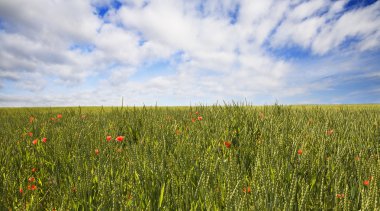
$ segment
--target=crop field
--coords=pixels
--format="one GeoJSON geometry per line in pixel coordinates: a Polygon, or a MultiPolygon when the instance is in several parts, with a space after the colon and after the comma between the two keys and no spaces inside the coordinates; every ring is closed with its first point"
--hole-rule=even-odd
{"type": "Polygon", "coordinates": [[[380,105],[324,106],[258,106],[226,105],[222,106],[171,107],[45,108],[0,108],[0,210],[217,210],[308,210],[312,209],[335,210],[380,210],[380,105]]]}

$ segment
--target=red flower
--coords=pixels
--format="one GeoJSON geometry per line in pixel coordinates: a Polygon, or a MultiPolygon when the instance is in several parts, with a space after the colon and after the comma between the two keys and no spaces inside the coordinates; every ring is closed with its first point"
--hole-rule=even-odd
{"type": "Polygon", "coordinates": [[[36,190],[37,188],[37,186],[35,185],[28,185],[28,190],[36,190]]]}
{"type": "Polygon", "coordinates": [[[43,143],[46,143],[47,139],[47,138],[44,137],[42,140],[43,143]]]}
{"type": "Polygon", "coordinates": [[[197,115],[200,113],[197,111],[194,113],[197,115]]]}
{"type": "Polygon", "coordinates": [[[111,141],[112,137],[111,136],[107,136],[106,139],[108,142],[111,141]]]}
{"type": "Polygon", "coordinates": [[[231,142],[227,141],[225,141],[224,144],[227,148],[230,148],[231,146],[231,142]]]}
{"type": "Polygon", "coordinates": [[[35,145],[38,143],[38,140],[36,139],[31,142],[35,145]]]}
{"type": "Polygon", "coordinates": [[[19,190],[20,195],[21,194],[23,194],[23,189],[21,187],[19,190]]]}
{"type": "Polygon", "coordinates": [[[244,193],[251,193],[251,189],[249,185],[248,187],[244,187],[243,190],[244,193]]]}
{"type": "Polygon", "coordinates": [[[193,118],[191,120],[193,123],[197,120],[193,118]]]}
{"type": "Polygon", "coordinates": [[[196,118],[200,121],[204,118],[202,116],[198,116],[198,118],[196,118]]]}
{"type": "Polygon", "coordinates": [[[336,198],[340,199],[345,197],[345,194],[336,194],[336,198]]]}
{"type": "Polygon", "coordinates": [[[124,140],[124,136],[119,136],[115,139],[119,142],[122,142],[124,140]]]}
{"type": "Polygon", "coordinates": [[[58,114],[57,117],[59,119],[63,118],[62,117],[62,114],[58,114]]]}
{"type": "Polygon", "coordinates": [[[34,182],[35,180],[35,178],[34,177],[30,177],[29,179],[28,177],[28,182],[34,182]]]}
{"type": "Polygon", "coordinates": [[[99,149],[95,149],[95,153],[97,156],[100,152],[99,149]]]}
{"type": "Polygon", "coordinates": [[[32,171],[33,173],[37,171],[37,169],[36,168],[32,168],[32,171]]]}
{"type": "Polygon", "coordinates": [[[370,180],[364,180],[363,183],[364,186],[368,186],[370,182],[368,181],[370,180]]]}
{"type": "Polygon", "coordinates": [[[327,136],[328,135],[332,135],[334,131],[333,129],[330,129],[326,131],[327,136]]]}
{"type": "Polygon", "coordinates": [[[33,133],[32,132],[28,132],[28,136],[32,137],[33,135],[33,133]]]}
{"type": "Polygon", "coordinates": [[[302,149],[299,149],[297,152],[298,155],[302,155],[303,152],[302,149]]]}

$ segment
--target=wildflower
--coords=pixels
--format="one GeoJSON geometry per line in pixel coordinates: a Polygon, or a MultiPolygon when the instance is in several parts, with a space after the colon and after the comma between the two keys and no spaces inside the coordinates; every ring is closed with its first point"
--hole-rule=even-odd
{"type": "Polygon", "coordinates": [[[194,123],[196,121],[195,118],[193,118],[190,120],[194,123]]]}
{"type": "Polygon", "coordinates": [[[29,179],[28,177],[28,182],[32,182],[31,183],[35,181],[35,178],[34,177],[30,177],[29,179]]]}
{"type": "Polygon", "coordinates": [[[33,133],[32,132],[28,132],[28,136],[32,137],[33,135],[33,133]]]}
{"type": "Polygon", "coordinates": [[[62,117],[62,114],[58,114],[57,117],[59,119],[63,118],[62,117]]]}
{"type": "Polygon", "coordinates": [[[38,143],[38,140],[36,139],[31,142],[35,145],[38,143]]]}
{"type": "Polygon", "coordinates": [[[334,131],[333,129],[330,129],[326,131],[327,136],[328,135],[332,135],[334,131]]]}
{"type": "Polygon", "coordinates": [[[37,171],[37,169],[36,168],[32,168],[32,171],[33,173],[37,171]]]}
{"type": "Polygon", "coordinates": [[[115,139],[119,142],[122,142],[124,140],[124,136],[119,136],[115,139]]]}
{"type": "Polygon", "coordinates": [[[19,188],[19,193],[22,194],[23,194],[23,189],[21,188],[19,188]]]}
{"type": "Polygon", "coordinates": [[[111,136],[107,136],[106,139],[108,142],[111,141],[112,137],[111,136]]]}
{"type": "Polygon", "coordinates": [[[302,149],[299,149],[297,152],[298,155],[302,155],[303,152],[302,149]]]}
{"type": "Polygon", "coordinates": [[[363,183],[364,186],[369,186],[369,182],[370,184],[369,180],[364,180],[363,183]]]}
{"type": "Polygon", "coordinates": [[[194,113],[197,115],[200,113],[197,111],[194,113]]]}
{"type": "Polygon", "coordinates": [[[249,185],[248,187],[244,187],[243,190],[244,193],[251,193],[251,189],[249,185]]]}
{"type": "Polygon", "coordinates": [[[37,189],[37,186],[35,185],[28,185],[28,190],[33,190],[33,191],[37,189]]]}
{"type": "Polygon", "coordinates": [[[231,142],[227,141],[225,141],[224,144],[226,147],[226,148],[230,148],[231,146],[231,142]]]}
{"type": "Polygon", "coordinates": [[[198,116],[198,118],[196,118],[200,121],[204,118],[202,116],[198,116]]]}
{"type": "Polygon", "coordinates": [[[29,119],[29,123],[34,123],[32,122],[36,119],[32,116],[30,116],[29,119]]]}
{"type": "Polygon", "coordinates": [[[99,149],[95,149],[95,153],[97,156],[100,152],[99,149]]]}
{"type": "Polygon", "coordinates": [[[46,143],[47,139],[45,136],[42,140],[43,143],[46,143]]]}
{"type": "Polygon", "coordinates": [[[336,198],[340,199],[345,197],[345,194],[336,194],[336,198]]]}

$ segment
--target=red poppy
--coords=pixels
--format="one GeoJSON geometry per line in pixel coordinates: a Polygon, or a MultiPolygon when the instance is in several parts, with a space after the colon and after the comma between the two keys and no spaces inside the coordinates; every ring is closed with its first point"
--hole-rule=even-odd
{"type": "Polygon", "coordinates": [[[35,145],[38,143],[38,140],[36,139],[31,142],[35,145]]]}
{"type": "Polygon", "coordinates": [[[225,141],[224,144],[227,148],[230,148],[231,146],[231,142],[227,141],[225,141]]]}
{"type": "Polygon", "coordinates": [[[43,143],[46,143],[47,139],[47,138],[44,137],[42,140],[43,143]]]}
{"type": "Polygon", "coordinates": [[[36,190],[37,188],[37,186],[35,185],[28,185],[28,190],[36,190]]]}
{"type": "Polygon", "coordinates": [[[62,114],[58,114],[57,117],[59,119],[63,118],[62,117],[62,114]]]}
{"type": "Polygon", "coordinates": [[[200,113],[197,111],[194,113],[197,115],[200,113]]]}
{"type": "Polygon", "coordinates": [[[368,181],[370,180],[364,180],[363,183],[364,186],[368,186],[370,182],[368,181]]]}
{"type": "Polygon", "coordinates": [[[99,149],[95,149],[95,153],[97,156],[100,152],[99,149]]]}
{"type": "Polygon", "coordinates": [[[21,187],[19,190],[20,195],[21,194],[23,194],[23,189],[21,187]]]}
{"type": "Polygon", "coordinates": [[[193,118],[191,120],[193,123],[197,120],[193,118]]]}
{"type": "Polygon", "coordinates": [[[299,149],[297,152],[298,155],[302,155],[303,152],[302,149],[299,149]]]}
{"type": "Polygon", "coordinates": [[[198,116],[198,118],[196,118],[200,121],[204,118],[202,116],[198,116]]]}
{"type": "Polygon", "coordinates": [[[251,193],[251,189],[249,185],[248,187],[244,187],[243,190],[244,193],[251,193]]]}
{"type": "Polygon", "coordinates": [[[35,180],[35,178],[34,177],[30,177],[29,179],[28,177],[28,182],[34,182],[35,180]]]}
{"type": "Polygon", "coordinates": [[[124,140],[124,136],[119,136],[115,139],[119,142],[122,142],[124,140]]]}
{"type": "Polygon", "coordinates": [[[108,142],[111,141],[112,137],[111,136],[107,136],[106,139],[108,142]]]}
{"type": "Polygon", "coordinates": [[[28,136],[32,137],[33,135],[33,133],[32,132],[28,132],[28,136]]]}
{"type": "Polygon", "coordinates": [[[345,194],[336,194],[336,198],[340,199],[345,197],[345,194]]]}
{"type": "Polygon", "coordinates": [[[326,131],[327,136],[328,135],[332,135],[334,131],[333,129],[330,129],[326,131]]]}
{"type": "Polygon", "coordinates": [[[37,169],[36,168],[32,168],[32,171],[33,173],[37,171],[37,169]]]}

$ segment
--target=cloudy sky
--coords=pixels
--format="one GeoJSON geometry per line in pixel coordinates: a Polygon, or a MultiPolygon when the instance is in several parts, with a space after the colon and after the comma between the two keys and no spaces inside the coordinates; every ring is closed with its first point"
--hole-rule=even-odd
{"type": "Polygon", "coordinates": [[[0,0],[0,106],[52,106],[121,105],[122,96],[126,105],[179,105],[210,104],[228,102],[247,102],[260,105],[278,103],[282,104],[337,103],[380,103],[380,1],[316,0],[307,1],[295,0],[152,0],[123,0],[0,0]]]}

